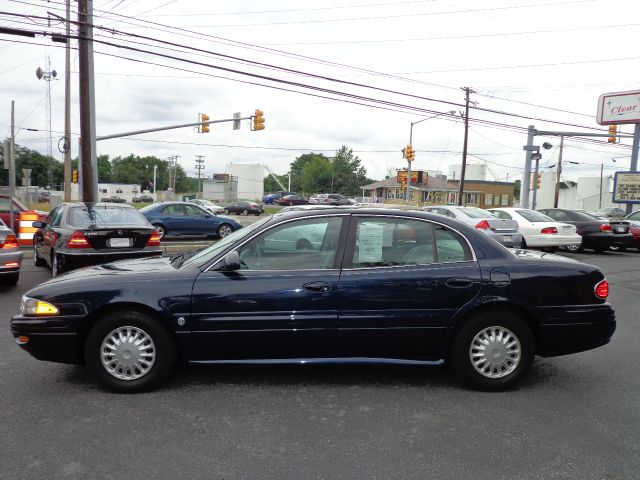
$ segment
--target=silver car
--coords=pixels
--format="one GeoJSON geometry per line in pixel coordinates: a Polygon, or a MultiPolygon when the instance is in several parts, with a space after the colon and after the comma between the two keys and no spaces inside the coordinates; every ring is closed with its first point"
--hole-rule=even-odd
{"type": "Polygon", "coordinates": [[[14,285],[18,282],[21,264],[22,264],[23,254],[20,250],[18,239],[14,232],[6,226],[0,218],[0,282],[4,284],[14,285]]]}
{"type": "Polygon", "coordinates": [[[515,220],[509,220],[498,218],[490,212],[481,208],[460,206],[432,206],[422,208],[425,211],[454,218],[464,223],[481,231],[497,241],[507,247],[520,247],[522,240],[522,235],[515,220]]]}
{"type": "Polygon", "coordinates": [[[208,200],[200,199],[190,199],[189,202],[200,206],[211,213],[215,215],[219,214],[224,212],[224,207],[218,205],[208,200]]]}

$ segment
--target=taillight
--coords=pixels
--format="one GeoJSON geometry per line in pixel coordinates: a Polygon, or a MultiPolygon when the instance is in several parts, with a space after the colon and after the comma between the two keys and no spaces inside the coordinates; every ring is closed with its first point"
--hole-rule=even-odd
{"type": "Polygon", "coordinates": [[[161,243],[161,239],[160,235],[157,230],[154,230],[154,231],[149,238],[147,242],[146,246],[150,247],[153,246],[159,246],[161,243]]]}
{"type": "Polygon", "coordinates": [[[474,227],[477,229],[490,229],[490,226],[488,221],[486,220],[482,220],[474,227]]]}
{"type": "Polygon", "coordinates": [[[91,245],[85,236],[82,231],[78,230],[73,233],[67,242],[66,247],[69,248],[90,248],[91,245]]]}
{"type": "Polygon", "coordinates": [[[601,224],[600,226],[600,230],[603,231],[612,231],[612,228],[610,224],[601,224]]]}
{"type": "Polygon", "coordinates": [[[545,227],[547,228],[543,228],[541,231],[542,234],[557,234],[557,228],[555,227],[545,227]]]}
{"type": "Polygon", "coordinates": [[[595,296],[601,299],[605,299],[608,297],[609,291],[609,285],[608,281],[605,279],[596,284],[596,285],[594,289],[595,296]]]}
{"type": "Polygon", "coordinates": [[[15,235],[11,234],[10,234],[6,236],[4,243],[0,242],[0,248],[5,249],[10,249],[17,248],[19,247],[17,239],[15,235]]]}

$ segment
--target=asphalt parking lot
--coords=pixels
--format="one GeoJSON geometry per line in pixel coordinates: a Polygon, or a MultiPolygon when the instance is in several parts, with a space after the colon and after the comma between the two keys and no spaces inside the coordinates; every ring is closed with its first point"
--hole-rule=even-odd
{"type": "Polygon", "coordinates": [[[566,254],[602,268],[611,284],[610,300],[616,309],[619,326],[612,342],[603,348],[571,356],[537,360],[529,377],[517,390],[500,393],[481,393],[464,388],[445,367],[347,366],[239,366],[183,368],[163,389],[152,393],[129,395],[107,393],[93,382],[84,368],[36,361],[18,348],[9,332],[9,317],[18,310],[21,294],[49,277],[46,269],[34,267],[27,257],[19,284],[13,288],[0,287],[2,333],[0,339],[0,479],[120,479],[124,478],[189,479],[552,479],[610,480],[640,478],[640,373],[635,356],[640,340],[640,252],[566,254]]]}

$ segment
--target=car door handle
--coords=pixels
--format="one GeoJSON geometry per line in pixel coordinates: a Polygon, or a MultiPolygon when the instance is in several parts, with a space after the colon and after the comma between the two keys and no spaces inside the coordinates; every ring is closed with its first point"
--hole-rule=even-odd
{"type": "Polygon", "coordinates": [[[303,289],[311,291],[316,292],[326,292],[330,290],[331,288],[331,284],[326,282],[322,282],[318,281],[319,282],[310,282],[303,285],[303,289]]]}
{"type": "Polygon", "coordinates": [[[467,288],[473,286],[473,281],[471,278],[461,277],[449,278],[445,283],[446,286],[452,288],[467,288]]]}

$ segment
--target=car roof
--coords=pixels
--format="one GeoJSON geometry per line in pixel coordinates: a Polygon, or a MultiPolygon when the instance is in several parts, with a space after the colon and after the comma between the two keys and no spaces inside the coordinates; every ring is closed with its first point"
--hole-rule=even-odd
{"type": "Polygon", "coordinates": [[[73,206],[77,207],[79,206],[94,207],[92,208],[98,207],[102,207],[127,208],[136,209],[133,206],[125,203],[116,204],[108,202],[76,202],[64,202],[59,205],[73,206]]]}

